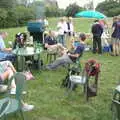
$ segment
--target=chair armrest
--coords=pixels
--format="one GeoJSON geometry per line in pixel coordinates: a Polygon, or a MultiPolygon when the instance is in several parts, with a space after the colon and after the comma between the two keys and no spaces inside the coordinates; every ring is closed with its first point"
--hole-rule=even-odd
{"type": "Polygon", "coordinates": [[[9,107],[10,103],[10,102],[9,98],[4,98],[6,99],[1,99],[0,102],[1,106],[0,104],[0,118],[4,115],[9,107]]]}

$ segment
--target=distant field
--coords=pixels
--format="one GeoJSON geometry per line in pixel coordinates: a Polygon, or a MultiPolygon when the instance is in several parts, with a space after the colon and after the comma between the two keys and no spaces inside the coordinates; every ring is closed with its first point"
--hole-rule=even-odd
{"type": "MultiPolygon", "coordinates": [[[[112,120],[112,116],[110,108],[111,108],[111,101],[114,89],[118,83],[120,79],[120,56],[114,57],[107,54],[103,54],[102,56],[96,55],[94,55],[90,52],[85,52],[82,58],[81,57],[81,61],[82,67],[86,61],[91,58],[93,58],[99,61],[101,65],[101,70],[99,78],[98,92],[98,96],[94,98],[91,98],[89,102],[86,102],[83,94],[83,90],[81,86],[78,86],[77,90],[76,91],[71,93],[69,96],[65,96],[65,90],[64,88],[60,88],[60,84],[61,84],[63,78],[65,78],[67,71],[63,68],[58,69],[55,71],[40,71],[34,70],[32,71],[35,77],[35,80],[31,81],[27,81],[27,95],[25,95],[25,101],[31,104],[35,104],[35,109],[33,111],[25,113],[26,120],[112,120]]],[[[75,28],[76,31],[84,32],[88,32],[90,31],[90,27],[93,21],[93,19],[86,19],[80,18],[82,19],[76,19],[74,20],[75,28]]],[[[5,29],[2,31],[6,31],[9,33],[9,37],[7,38],[6,42],[9,40],[14,40],[14,37],[16,33],[26,31],[26,27],[22,27],[20,28],[15,28],[5,29]]],[[[56,29],[56,24],[58,20],[58,19],[54,18],[50,18],[52,19],[49,19],[50,29],[56,29]]],[[[17,120],[13,117],[15,116],[10,116],[8,120],[17,120]]],[[[41,58],[45,61],[46,57],[44,54],[41,58]]]]}
{"type": "MultiPolygon", "coordinates": [[[[79,18],[75,18],[74,20],[73,18],[74,28],[75,26],[75,31],[80,32],[86,32],[86,33],[90,32],[91,24],[93,23],[94,19],[79,18]]],[[[0,31],[7,31],[9,34],[9,36],[6,41],[12,40],[10,41],[14,40],[14,38],[15,34],[19,32],[23,32],[27,31],[27,27],[17,27],[19,28],[15,28],[3,29],[4,30],[0,29],[0,31]]],[[[59,18],[51,18],[47,21],[49,21],[49,30],[56,30],[57,28],[56,27],[57,23],[59,20],[59,18]]]]}

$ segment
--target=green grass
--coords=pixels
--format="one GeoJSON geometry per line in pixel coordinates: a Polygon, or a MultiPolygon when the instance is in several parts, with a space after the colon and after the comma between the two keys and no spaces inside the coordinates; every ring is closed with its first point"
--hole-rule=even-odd
{"type": "MultiPolygon", "coordinates": [[[[99,61],[101,65],[101,70],[99,78],[99,83],[98,96],[90,99],[87,103],[83,94],[82,88],[83,87],[79,86],[76,91],[71,93],[69,96],[65,96],[65,89],[60,87],[62,80],[66,75],[67,71],[63,68],[58,69],[55,71],[40,71],[34,70],[33,73],[36,79],[32,81],[27,81],[27,89],[28,93],[25,97],[25,101],[27,102],[35,105],[35,109],[33,111],[24,113],[27,120],[112,120],[111,109],[110,111],[112,94],[114,89],[118,83],[120,79],[120,74],[119,76],[120,68],[120,57],[113,57],[104,53],[102,56],[96,55],[94,55],[90,52],[85,52],[85,53],[81,59],[82,66],[88,59],[93,58],[99,61]]],[[[75,22],[75,29],[78,31],[82,31],[89,32],[89,27],[92,21],[90,18],[90,20],[84,19],[76,19],[75,22]]],[[[4,29],[5,32],[6,30],[9,34],[9,38],[6,40],[14,40],[14,36],[19,30],[19,32],[23,32],[26,28],[24,27],[22,28],[18,28],[4,29]]],[[[56,21],[55,17],[49,20],[51,29],[55,29],[56,21]]],[[[11,116],[9,120],[15,120],[13,116],[11,116]]]]}

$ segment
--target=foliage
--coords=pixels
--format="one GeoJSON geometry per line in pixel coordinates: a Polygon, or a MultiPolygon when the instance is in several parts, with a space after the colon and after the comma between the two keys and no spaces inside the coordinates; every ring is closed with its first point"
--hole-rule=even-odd
{"type": "Polygon", "coordinates": [[[0,0],[0,8],[10,9],[11,8],[15,6],[16,4],[16,0],[0,0]]]}
{"type": "Polygon", "coordinates": [[[52,17],[63,16],[64,11],[63,9],[59,9],[56,5],[56,4],[51,5],[49,4],[45,4],[44,2],[40,1],[33,1],[33,3],[29,2],[31,1],[26,0],[22,1],[23,0],[0,0],[0,21],[1,19],[0,26],[2,28],[13,27],[17,26],[21,26],[26,25],[26,24],[29,20],[33,20],[37,19],[42,18],[45,16],[48,17],[52,17]]]}
{"type": "Polygon", "coordinates": [[[79,6],[75,3],[74,3],[72,4],[71,4],[66,8],[65,13],[66,16],[70,16],[74,17],[76,13],[82,11],[83,9],[83,8],[79,6]]]}
{"type": "Polygon", "coordinates": [[[107,2],[106,0],[105,2],[101,2],[100,5],[99,3],[96,9],[97,10],[105,14],[106,16],[111,17],[119,15],[120,11],[120,6],[119,8],[120,4],[120,3],[119,3],[115,1],[109,1],[107,2]],[[103,8],[103,6],[104,6],[104,7],[103,8]]]}
{"type": "Polygon", "coordinates": [[[0,27],[4,27],[5,26],[5,22],[7,17],[8,12],[3,8],[0,8],[0,19],[1,23],[0,21],[0,27]]]}
{"type": "Polygon", "coordinates": [[[16,20],[19,22],[16,24],[20,25],[18,26],[25,25],[27,21],[28,21],[35,18],[35,16],[33,11],[34,10],[30,8],[26,8],[25,6],[17,6],[15,9],[16,13],[15,11],[16,20]]]}

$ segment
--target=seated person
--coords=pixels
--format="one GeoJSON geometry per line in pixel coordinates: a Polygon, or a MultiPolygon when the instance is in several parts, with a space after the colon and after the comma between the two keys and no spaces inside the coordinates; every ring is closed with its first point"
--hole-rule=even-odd
{"type": "MultiPolygon", "coordinates": [[[[3,61],[1,62],[0,63],[0,84],[3,84],[4,81],[8,79],[9,81],[10,79],[14,74],[15,72],[16,74],[16,71],[14,67],[10,61],[3,61]]],[[[35,107],[33,105],[29,105],[25,103],[22,101],[23,109],[24,111],[28,111],[33,109],[35,107]]],[[[11,89],[10,94],[16,94],[16,86],[14,78],[11,83],[11,89]]]]}
{"type": "Polygon", "coordinates": [[[45,48],[47,48],[49,54],[50,53],[53,54],[51,53],[56,53],[61,56],[62,55],[68,50],[61,44],[56,42],[58,41],[55,40],[55,36],[53,31],[49,31],[49,35],[45,38],[45,48]]]}
{"type": "Polygon", "coordinates": [[[0,32],[0,60],[6,60],[15,61],[15,56],[10,52],[12,52],[12,48],[6,48],[4,41],[4,40],[7,36],[8,35],[7,32],[0,32]]]}
{"type": "Polygon", "coordinates": [[[79,37],[74,36],[74,37],[71,38],[71,46],[70,50],[74,50],[76,47],[80,45],[79,37]]]}
{"type": "Polygon", "coordinates": [[[13,49],[16,49],[16,47],[20,47],[18,48],[24,47],[27,37],[26,33],[17,33],[15,36],[15,41],[14,42],[13,49]]]}
{"type": "Polygon", "coordinates": [[[51,69],[56,69],[58,67],[62,65],[70,64],[76,61],[77,58],[81,56],[83,52],[85,47],[85,42],[84,44],[85,38],[86,40],[85,34],[80,34],[79,38],[80,44],[80,45],[76,47],[73,53],[66,52],[68,53],[66,54],[65,54],[57,59],[52,63],[47,65],[46,68],[46,69],[53,70],[51,69]]]}

